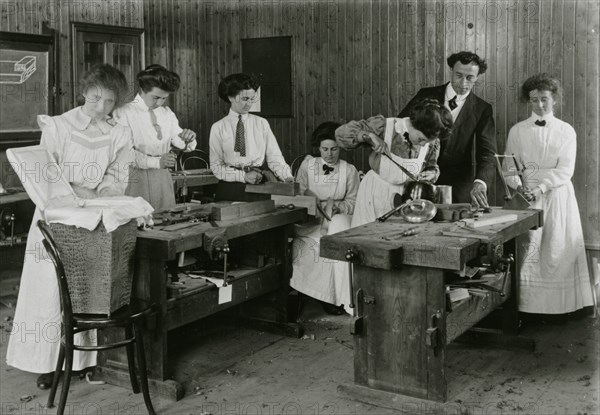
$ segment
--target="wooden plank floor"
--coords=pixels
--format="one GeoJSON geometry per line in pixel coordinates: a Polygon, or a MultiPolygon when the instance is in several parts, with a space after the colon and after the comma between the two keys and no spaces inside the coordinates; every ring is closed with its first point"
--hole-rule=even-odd
{"type": "MultiPolygon", "coordinates": [[[[186,395],[181,401],[175,402],[153,398],[155,408],[162,414],[210,414],[214,415],[255,414],[363,414],[384,415],[396,413],[392,410],[345,399],[336,389],[339,384],[352,382],[352,341],[349,331],[350,316],[326,316],[316,303],[309,303],[302,316],[307,334],[304,339],[290,339],[237,326],[227,315],[219,315],[199,324],[182,328],[171,336],[170,342],[179,359],[174,359],[176,378],[184,383],[186,395]]],[[[435,404],[419,409],[422,414],[599,414],[599,321],[588,317],[559,326],[541,325],[525,328],[522,334],[535,338],[538,347],[536,352],[516,351],[451,344],[448,353],[449,402],[445,405],[435,404]]],[[[4,359],[9,328],[5,319],[14,311],[2,306],[0,313],[2,325],[0,340],[0,414],[54,414],[56,410],[43,408],[49,392],[38,390],[35,385],[36,375],[7,367],[4,359]],[[28,396],[33,397],[30,401],[20,402],[28,396]]],[[[134,395],[128,389],[106,385],[91,385],[79,379],[72,381],[68,414],[145,414],[142,395],[134,395]]]]}

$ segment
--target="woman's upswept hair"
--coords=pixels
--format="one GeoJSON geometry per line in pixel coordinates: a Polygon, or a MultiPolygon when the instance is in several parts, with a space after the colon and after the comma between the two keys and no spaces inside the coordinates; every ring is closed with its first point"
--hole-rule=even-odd
{"type": "Polygon", "coordinates": [[[240,73],[228,75],[221,81],[218,87],[218,94],[220,98],[228,104],[230,103],[229,98],[237,96],[241,91],[249,89],[258,90],[260,83],[251,75],[240,73]]]}
{"type": "Polygon", "coordinates": [[[316,147],[320,147],[321,142],[327,140],[331,140],[335,141],[335,132],[337,128],[341,126],[341,124],[336,122],[331,121],[327,121],[320,124],[313,132],[311,138],[311,145],[316,148],[316,147]]]}
{"type": "Polygon", "coordinates": [[[162,66],[157,64],[154,64],[147,67],[137,74],[137,81],[140,89],[146,93],[151,91],[153,87],[155,87],[169,93],[174,93],[180,88],[180,78],[178,74],[169,70],[162,66]]]}
{"type": "Polygon", "coordinates": [[[116,97],[115,108],[116,108],[124,104],[129,92],[128,84],[124,74],[119,70],[107,64],[98,64],[91,67],[90,70],[85,73],[79,84],[79,88],[82,96],[82,99],[88,90],[99,87],[113,91],[116,97]]]}
{"type": "Polygon", "coordinates": [[[411,109],[410,118],[412,124],[415,128],[423,133],[427,138],[432,139],[438,138],[443,139],[450,135],[453,124],[453,120],[450,111],[435,99],[423,99],[415,104],[411,109]]]}
{"type": "Polygon", "coordinates": [[[520,97],[523,102],[529,102],[530,98],[530,92],[534,90],[543,91],[549,91],[552,93],[554,101],[560,101],[562,94],[562,88],[559,80],[556,78],[546,73],[538,73],[528,78],[522,85],[520,97]]]}

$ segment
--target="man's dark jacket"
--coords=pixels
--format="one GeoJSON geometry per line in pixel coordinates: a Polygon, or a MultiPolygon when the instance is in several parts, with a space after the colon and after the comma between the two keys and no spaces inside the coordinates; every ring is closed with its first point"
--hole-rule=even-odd
{"type": "MultiPolygon", "coordinates": [[[[475,179],[483,180],[487,184],[488,192],[494,184],[496,163],[494,156],[497,150],[493,113],[491,105],[477,96],[471,91],[467,97],[463,106],[453,127],[451,136],[447,139],[441,141],[440,155],[438,159],[440,174],[436,184],[443,185],[452,185],[453,202],[470,203],[470,191],[475,179]]],[[[443,106],[445,99],[446,84],[419,90],[417,94],[400,113],[398,117],[409,117],[412,106],[417,102],[425,98],[437,99],[443,106]]]]}

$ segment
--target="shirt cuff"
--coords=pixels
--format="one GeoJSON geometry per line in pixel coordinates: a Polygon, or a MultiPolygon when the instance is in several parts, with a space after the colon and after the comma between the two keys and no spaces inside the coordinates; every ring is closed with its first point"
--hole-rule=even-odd
{"type": "Polygon", "coordinates": [[[475,179],[474,182],[477,183],[481,183],[484,187],[485,191],[487,191],[487,184],[483,181],[479,179],[475,179]]]}
{"type": "Polygon", "coordinates": [[[148,164],[149,168],[156,169],[160,169],[160,157],[150,157],[148,160],[148,164]]]}

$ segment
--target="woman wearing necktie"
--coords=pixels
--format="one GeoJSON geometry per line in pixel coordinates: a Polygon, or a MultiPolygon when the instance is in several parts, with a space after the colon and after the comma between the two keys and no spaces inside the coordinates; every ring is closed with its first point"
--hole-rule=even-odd
{"type": "MultiPolygon", "coordinates": [[[[359,186],[359,175],[354,166],[340,159],[340,149],[335,139],[335,129],[341,125],[333,122],[325,122],[317,127],[312,136],[312,146],[319,149],[320,157],[308,156],[302,163],[297,174],[297,180],[300,184],[301,194],[316,196],[322,210],[329,218],[320,215],[305,223],[295,226],[296,234],[293,244],[293,275],[290,282],[291,287],[302,293],[322,301],[325,312],[332,314],[343,314],[345,306],[350,304],[349,283],[349,265],[345,262],[326,259],[319,256],[321,235],[332,234],[349,229],[359,186]]],[[[347,309],[351,315],[353,310],[347,309]]]]}
{"type": "Polygon", "coordinates": [[[178,90],[180,85],[180,79],[177,74],[159,65],[151,65],[136,75],[140,91],[133,101],[115,111],[114,115],[118,122],[131,128],[133,134],[135,163],[130,175],[127,196],[140,196],[150,203],[156,211],[166,210],[175,206],[175,198],[170,169],[175,167],[176,155],[171,152],[172,148],[188,151],[196,149],[196,133],[188,129],[182,129],[175,114],[165,104],[167,98],[178,90]]]}
{"type": "Polygon", "coordinates": [[[221,81],[218,88],[219,97],[230,106],[228,115],[215,123],[211,127],[209,144],[210,148],[210,163],[212,172],[220,181],[217,187],[216,200],[251,200],[254,196],[245,193],[245,183],[256,184],[267,181],[278,181],[293,182],[294,180],[289,166],[284,159],[276,139],[267,121],[263,118],[249,113],[251,106],[259,100],[259,84],[254,78],[246,74],[240,73],[229,75],[221,81]]]}
{"type": "MultiPolygon", "coordinates": [[[[523,262],[521,266],[519,309],[525,313],[548,314],[562,314],[572,312],[593,304],[585,251],[583,234],[577,202],[571,181],[576,161],[576,133],[572,126],[554,116],[553,109],[561,97],[562,89],[558,80],[546,74],[537,74],[526,80],[521,89],[521,98],[532,106],[532,113],[529,118],[514,125],[509,132],[506,155],[514,155],[519,164],[526,168],[523,175],[524,184],[516,174],[507,178],[508,185],[521,192],[532,203],[532,207],[543,210],[544,226],[528,233],[528,239],[521,245],[523,262]]],[[[505,170],[515,171],[514,163],[506,157],[505,170]]]]}

